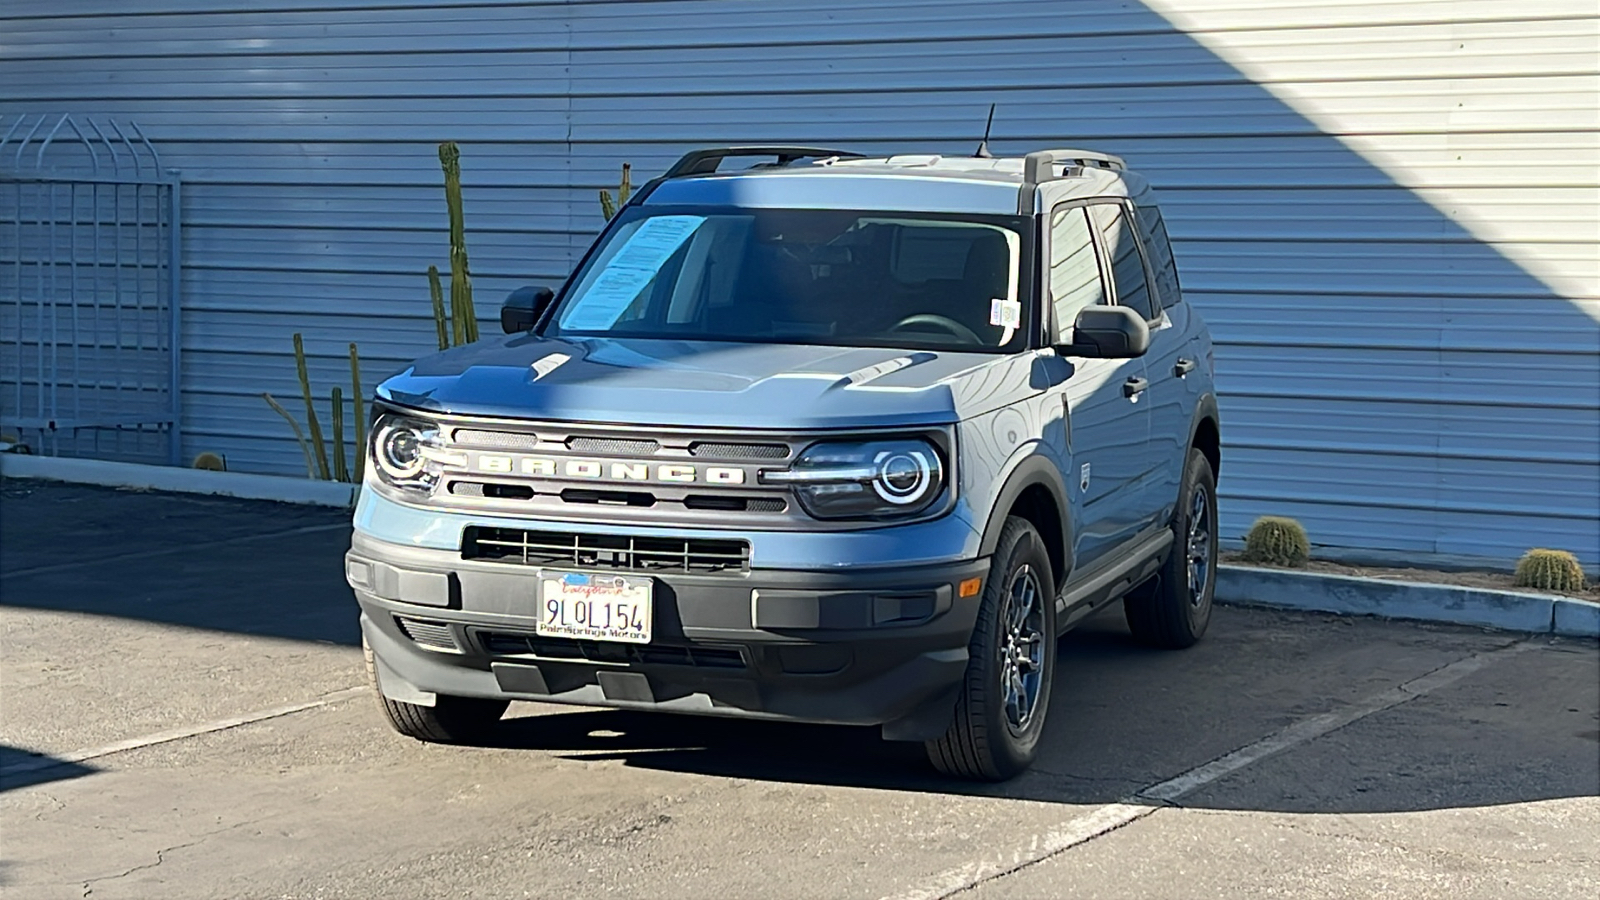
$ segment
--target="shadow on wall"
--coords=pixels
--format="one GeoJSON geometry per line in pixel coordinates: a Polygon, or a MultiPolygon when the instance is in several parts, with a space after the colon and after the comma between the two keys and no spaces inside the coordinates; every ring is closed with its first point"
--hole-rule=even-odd
{"type": "MultiPolygon", "coordinates": [[[[1161,195],[1188,298],[1213,325],[1224,420],[1223,529],[1235,537],[1259,514],[1287,514],[1304,521],[1316,542],[1339,547],[1512,560],[1531,544],[1571,548],[1592,568],[1600,563],[1600,442],[1600,324],[1591,316],[1156,13],[1120,2],[992,6],[933,2],[896,26],[895,39],[776,53],[731,93],[723,75],[752,52],[711,27],[689,48],[638,45],[588,50],[614,22],[599,11],[574,23],[572,138],[600,184],[613,157],[632,158],[641,172],[660,170],[681,147],[726,142],[802,142],[884,152],[908,149],[972,153],[989,103],[998,103],[992,146],[997,155],[1066,144],[1116,151],[1153,179],[1161,195]],[[599,87],[603,70],[634,73],[627,111],[599,87]],[[645,159],[636,141],[669,146],[645,159]]],[[[829,25],[794,24],[789,41],[883,33],[872,11],[829,8],[829,25]]],[[[1485,217],[1526,215],[1483,186],[1485,217]]],[[[743,36],[777,16],[747,9],[735,22],[743,36]]]]}

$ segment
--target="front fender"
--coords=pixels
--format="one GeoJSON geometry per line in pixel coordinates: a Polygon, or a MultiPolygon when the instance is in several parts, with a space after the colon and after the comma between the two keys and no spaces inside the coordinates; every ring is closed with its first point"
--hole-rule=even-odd
{"type": "Polygon", "coordinates": [[[1057,464],[1035,444],[1024,447],[1008,464],[1003,482],[988,513],[982,532],[980,555],[988,556],[995,552],[1005,519],[1021,495],[1031,487],[1040,486],[1051,496],[1061,524],[1060,558],[1063,562],[1062,571],[1054,573],[1057,583],[1062,582],[1073,567],[1073,523],[1067,501],[1068,494],[1065,481],[1057,464]]]}

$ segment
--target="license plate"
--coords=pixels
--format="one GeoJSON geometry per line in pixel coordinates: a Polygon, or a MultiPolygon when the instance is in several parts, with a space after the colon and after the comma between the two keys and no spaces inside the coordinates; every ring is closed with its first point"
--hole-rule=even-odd
{"type": "Polygon", "coordinates": [[[538,635],[633,643],[648,643],[651,639],[653,581],[647,577],[631,577],[618,575],[545,570],[539,574],[539,600],[542,607],[536,626],[538,635]]]}

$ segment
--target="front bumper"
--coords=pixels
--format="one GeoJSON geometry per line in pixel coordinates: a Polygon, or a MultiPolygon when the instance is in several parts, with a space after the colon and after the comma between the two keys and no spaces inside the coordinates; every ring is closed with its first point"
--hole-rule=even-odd
{"type": "Polygon", "coordinates": [[[857,725],[884,725],[886,738],[927,739],[948,727],[980,597],[958,597],[960,582],[987,575],[988,559],[847,571],[759,569],[732,573],[655,575],[653,642],[635,645],[542,638],[536,634],[535,567],[465,558],[457,551],[393,544],[356,531],[346,571],[362,610],[362,631],[375,656],[380,687],[391,699],[427,705],[439,694],[857,725]]]}

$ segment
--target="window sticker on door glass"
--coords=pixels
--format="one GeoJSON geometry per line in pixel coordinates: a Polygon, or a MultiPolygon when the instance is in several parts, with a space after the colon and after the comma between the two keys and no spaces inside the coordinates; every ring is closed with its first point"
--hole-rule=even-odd
{"type": "Polygon", "coordinates": [[[562,317],[561,327],[579,330],[597,330],[611,327],[651,282],[662,266],[707,221],[705,216],[678,215],[653,217],[644,222],[612,257],[604,269],[562,317]]]}

